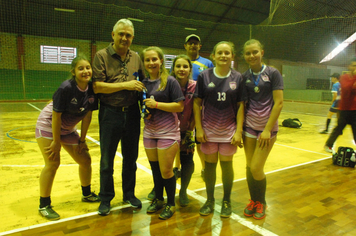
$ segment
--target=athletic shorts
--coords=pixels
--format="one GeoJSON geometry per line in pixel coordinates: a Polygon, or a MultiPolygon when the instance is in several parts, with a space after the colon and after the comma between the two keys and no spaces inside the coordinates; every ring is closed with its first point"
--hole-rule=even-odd
{"type": "MultiPolygon", "coordinates": [[[[263,131],[257,131],[249,127],[245,127],[244,130],[243,134],[247,137],[252,138],[258,139],[260,136],[262,132],[263,131]]],[[[271,137],[270,139],[274,138],[277,135],[278,131],[272,131],[271,133],[271,137]]]]}
{"type": "MultiPolygon", "coordinates": [[[[60,137],[61,143],[68,145],[77,145],[79,141],[80,137],[77,131],[75,131],[71,133],[66,135],[61,135],[60,137]]],[[[36,128],[35,132],[36,136],[35,135],[36,139],[39,138],[43,138],[53,140],[53,134],[50,132],[44,131],[37,128],[36,128]]]]}
{"type": "Polygon", "coordinates": [[[176,143],[179,145],[179,141],[170,139],[156,139],[144,138],[143,141],[144,141],[144,145],[145,149],[167,149],[176,143]]]}
{"type": "Polygon", "coordinates": [[[218,152],[222,155],[227,156],[231,156],[235,154],[237,150],[237,147],[229,143],[225,143],[209,142],[204,142],[206,143],[201,143],[201,151],[205,154],[210,155],[208,154],[213,154],[218,152]]]}

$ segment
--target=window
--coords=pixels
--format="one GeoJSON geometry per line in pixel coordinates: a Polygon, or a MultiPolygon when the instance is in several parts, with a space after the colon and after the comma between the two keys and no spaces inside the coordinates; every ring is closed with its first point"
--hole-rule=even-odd
{"type": "Polygon", "coordinates": [[[177,55],[170,55],[166,54],[168,55],[164,55],[165,59],[165,68],[167,69],[171,69],[173,62],[173,61],[176,56],[177,55]]]}
{"type": "Polygon", "coordinates": [[[77,53],[77,49],[72,47],[67,47],[51,46],[41,45],[41,63],[63,64],[71,64],[72,60],[76,57],[77,53]]]}

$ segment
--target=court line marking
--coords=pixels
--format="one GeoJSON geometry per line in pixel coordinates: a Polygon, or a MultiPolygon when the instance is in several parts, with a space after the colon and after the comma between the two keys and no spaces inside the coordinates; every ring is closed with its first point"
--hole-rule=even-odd
{"type": "MultiPolygon", "coordinates": [[[[246,219],[239,216],[232,212],[231,218],[235,220],[242,225],[262,235],[267,236],[278,235],[258,225],[253,224],[251,221],[247,221],[246,219]]],[[[76,216],[63,219],[53,222],[54,221],[31,226],[0,233],[0,235],[6,235],[12,233],[36,228],[40,227],[59,223],[72,220],[74,219],[78,219],[98,214],[97,212],[93,212],[82,215],[76,216]]],[[[265,174],[269,174],[289,169],[304,165],[310,164],[316,162],[330,158],[331,157],[324,157],[326,158],[316,160],[291,166],[268,172],[265,174]]],[[[187,188],[187,193],[192,197],[196,199],[202,203],[205,203],[206,198],[201,196],[196,193],[198,191],[204,190],[205,188],[201,189],[197,189],[193,191],[188,189],[187,188]]],[[[318,154],[323,155],[327,155],[322,153],[321,153],[304,149],[302,149],[276,143],[276,145],[282,146],[299,150],[318,154]]],[[[137,167],[146,172],[152,175],[152,171],[141,164],[137,163],[137,167]]],[[[100,146],[100,142],[94,139],[89,136],[86,137],[95,143],[100,146]]],[[[113,210],[122,209],[130,206],[124,205],[117,207],[111,209],[113,210]]],[[[221,206],[215,203],[215,209],[221,208],[221,206]]],[[[247,178],[242,178],[234,181],[235,182],[241,181],[247,178]]],[[[121,153],[117,152],[116,153],[121,159],[122,157],[121,153]]],[[[38,110],[41,110],[31,104],[28,104],[38,110]]],[[[177,183],[177,189],[180,189],[180,185],[177,183]]],[[[223,185],[219,184],[214,187],[216,187],[223,185]]],[[[220,213],[219,209],[214,211],[216,211],[220,213]]],[[[144,203],[150,202],[146,200],[144,203]]]]}

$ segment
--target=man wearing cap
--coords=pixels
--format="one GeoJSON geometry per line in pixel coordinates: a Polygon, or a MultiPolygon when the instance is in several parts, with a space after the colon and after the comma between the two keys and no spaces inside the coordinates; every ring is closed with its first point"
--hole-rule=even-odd
{"type": "Polygon", "coordinates": [[[328,133],[328,129],[331,121],[332,116],[336,113],[337,113],[337,118],[339,115],[338,110],[338,106],[340,99],[340,85],[339,80],[340,74],[336,73],[334,73],[329,77],[331,77],[331,81],[333,84],[331,92],[332,92],[333,96],[332,100],[332,104],[327,115],[327,119],[326,126],[325,130],[324,130],[319,133],[323,134],[327,134],[328,133]]]}
{"type": "Polygon", "coordinates": [[[204,70],[215,66],[213,64],[209,59],[204,58],[199,55],[199,52],[202,46],[201,41],[199,36],[194,34],[191,34],[186,37],[184,46],[186,50],[188,56],[192,62],[193,66],[193,70],[192,77],[194,81],[197,81],[197,78],[200,73],[204,70]]]}

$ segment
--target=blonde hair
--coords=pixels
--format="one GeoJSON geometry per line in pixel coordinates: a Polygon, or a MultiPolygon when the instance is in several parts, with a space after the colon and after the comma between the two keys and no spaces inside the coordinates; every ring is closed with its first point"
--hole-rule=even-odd
{"type": "Polygon", "coordinates": [[[244,54],[246,46],[253,44],[256,44],[260,47],[261,51],[264,50],[264,46],[261,44],[259,40],[253,39],[249,39],[251,40],[246,41],[243,47],[243,54],[244,54]]]}
{"type": "MultiPolygon", "coordinates": [[[[162,60],[162,64],[161,64],[159,72],[159,76],[161,81],[159,88],[158,87],[157,91],[164,90],[167,84],[167,79],[169,75],[168,71],[166,70],[165,65],[164,54],[161,48],[155,46],[151,46],[143,50],[140,55],[142,61],[144,62],[145,53],[149,51],[155,51],[158,55],[159,59],[162,60]]],[[[146,73],[147,75],[147,72],[146,73]]]]}
{"type": "Polygon", "coordinates": [[[215,45],[211,54],[211,59],[213,55],[215,55],[217,47],[222,44],[226,44],[230,46],[232,55],[236,55],[235,52],[235,46],[232,42],[228,41],[222,41],[220,42],[215,45]]]}

